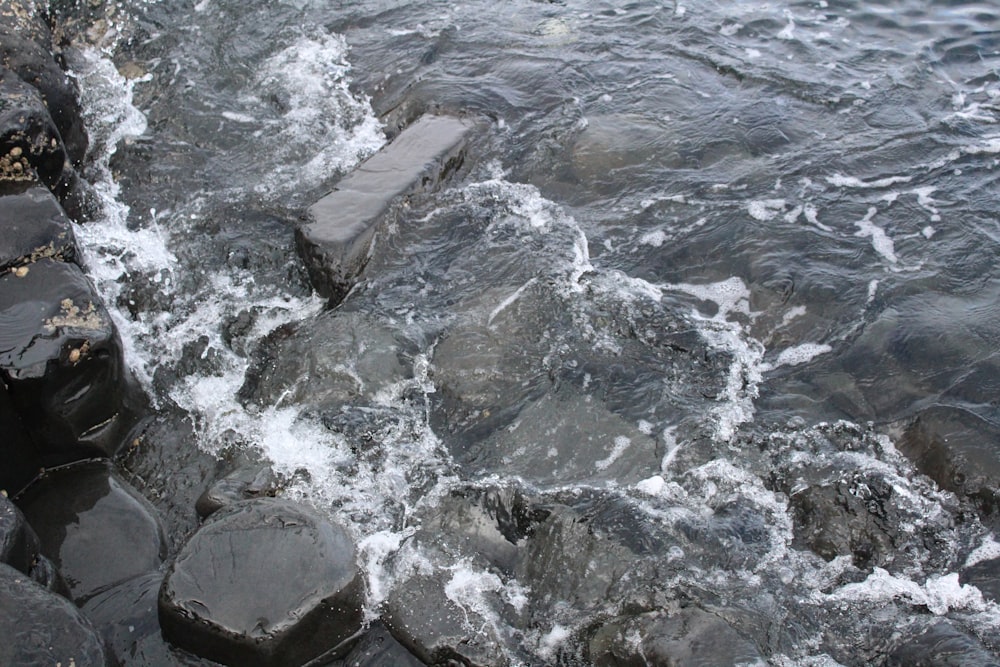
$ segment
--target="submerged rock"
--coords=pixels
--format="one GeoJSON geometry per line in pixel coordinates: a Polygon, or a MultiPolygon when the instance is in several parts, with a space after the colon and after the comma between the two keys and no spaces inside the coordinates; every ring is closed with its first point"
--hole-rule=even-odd
{"type": "Polygon", "coordinates": [[[297,245],[316,291],[336,302],[341,301],[361,274],[367,262],[372,241],[378,229],[380,219],[394,201],[401,197],[434,186],[463,164],[465,139],[475,124],[458,117],[427,115],[413,123],[390,144],[340,181],[334,191],[309,208],[308,221],[297,230],[297,245]]]}
{"type": "Polygon", "coordinates": [[[74,665],[78,667],[105,667],[107,660],[102,643],[89,620],[66,599],[45,589],[22,573],[4,564],[0,564],[0,638],[0,664],[16,667],[36,667],[40,665],[74,665]]]}
{"type": "Polygon", "coordinates": [[[266,407],[283,403],[331,406],[362,400],[369,401],[381,390],[408,377],[410,371],[400,358],[400,348],[391,329],[365,313],[333,310],[302,324],[291,331],[277,331],[259,346],[239,397],[266,407]]]}
{"type": "Polygon", "coordinates": [[[346,653],[362,622],[362,577],[355,563],[355,546],[343,528],[327,521],[301,505],[275,498],[241,502],[217,512],[193,535],[170,566],[160,593],[159,616],[164,638],[191,653],[233,666],[273,666],[301,664],[322,656],[331,659],[346,653]]]}
{"type": "Polygon", "coordinates": [[[997,425],[961,408],[946,406],[935,406],[922,411],[905,432],[899,442],[899,449],[910,458],[921,472],[927,475],[943,488],[972,501],[987,519],[996,523],[1000,518],[1000,430],[997,425]]]}
{"type": "Polygon", "coordinates": [[[766,664],[755,644],[742,636],[720,615],[699,608],[684,608],[672,613],[653,612],[613,620],[600,628],[589,642],[590,657],[595,667],[671,667],[678,664],[687,667],[734,667],[766,664]]]}
{"type": "Polygon", "coordinates": [[[198,497],[195,508],[199,516],[204,519],[220,509],[239,501],[262,497],[273,497],[278,491],[279,481],[270,464],[263,462],[246,462],[215,482],[198,497]]]}
{"type": "Polygon", "coordinates": [[[341,662],[336,663],[337,667],[393,667],[424,667],[425,663],[419,660],[395,639],[382,623],[376,623],[366,631],[364,636],[347,656],[341,662]]]}
{"type": "Polygon", "coordinates": [[[962,632],[948,621],[940,620],[929,625],[916,633],[901,640],[889,654],[883,667],[1000,667],[1000,659],[993,655],[975,638],[962,632]]]}
{"type": "Polygon", "coordinates": [[[39,535],[42,553],[52,559],[68,583],[72,598],[79,602],[112,585],[158,568],[166,554],[165,536],[154,509],[139,493],[117,475],[107,462],[76,464],[51,471],[30,487],[19,500],[27,518],[39,535]]]}
{"type": "Polygon", "coordinates": [[[5,441],[0,447],[12,466],[0,472],[0,487],[18,491],[30,481],[23,471],[51,467],[87,458],[111,455],[117,451],[132,424],[139,396],[123,360],[121,343],[112,321],[90,282],[76,265],[45,259],[0,276],[0,377],[7,386],[11,403],[34,442],[28,452],[5,441]]]}
{"type": "Polygon", "coordinates": [[[506,644],[488,620],[473,606],[462,606],[445,592],[450,583],[448,574],[439,571],[432,573],[415,573],[404,581],[398,582],[386,603],[383,619],[395,637],[426,664],[459,664],[468,667],[505,667],[511,663],[501,648],[506,644]]]}

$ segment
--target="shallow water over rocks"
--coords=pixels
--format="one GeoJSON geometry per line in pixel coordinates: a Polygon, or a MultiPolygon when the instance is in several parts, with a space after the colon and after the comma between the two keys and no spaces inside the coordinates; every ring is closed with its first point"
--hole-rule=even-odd
{"type": "Polygon", "coordinates": [[[976,665],[1000,648],[1000,612],[976,566],[1000,555],[994,536],[999,416],[995,399],[996,279],[997,41],[1000,16],[992,6],[802,2],[768,4],[624,2],[502,3],[238,3],[204,0],[196,4],[139,2],[103,7],[122,37],[105,56],[81,46],[73,55],[95,144],[88,174],[105,200],[104,220],[77,228],[79,244],[123,334],[127,357],[161,411],[184,414],[192,429],[153,428],[126,461],[164,513],[174,546],[196,525],[195,498],[234,469],[270,461],[282,491],[341,522],[359,544],[358,563],[367,578],[366,613],[422,660],[458,659],[474,664],[634,664],[640,655],[668,661],[695,652],[706,632],[720,639],[717,659],[784,665],[904,664],[916,656],[976,665]],[[312,294],[292,239],[301,215],[342,177],[426,110],[481,118],[462,169],[433,192],[416,192],[387,208],[360,282],[335,309],[312,294]],[[416,599],[437,600],[438,618],[414,606],[416,599]]]}

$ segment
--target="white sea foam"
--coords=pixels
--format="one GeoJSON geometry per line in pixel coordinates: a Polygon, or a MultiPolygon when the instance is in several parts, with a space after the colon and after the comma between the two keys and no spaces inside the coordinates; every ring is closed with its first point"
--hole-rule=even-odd
{"type": "Polygon", "coordinates": [[[868,188],[882,188],[901,183],[906,183],[912,180],[911,177],[899,176],[888,177],[869,181],[865,181],[853,176],[846,176],[838,173],[826,178],[827,182],[837,187],[868,188]]]}
{"type": "Polygon", "coordinates": [[[872,246],[875,251],[889,262],[895,264],[897,260],[892,239],[888,236],[882,228],[874,224],[872,221],[877,212],[877,208],[871,207],[863,219],[854,224],[859,228],[855,235],[861,237],[870,237],[872,246]]]}
{"type": "Polygon", "coordinates": [[[980,591],[973,586],[960,584],[958,573],[952,573],[940,576],[931,576],[922,584],[905,577],[894,575],[882,568],[876,567],[864,581],[845,585],[828,595],[813,593],[816,598],[832,601],[857,602],[861,601],[887,603],[898,599],[914,606],[925,606],[932,614],[941,615],[957,610],[968,612],[976,612],[985,610],[986,606],[980,591]]]}
{"type": "Polygon", "coordinates": [[[807,363],[818,356],[833,351],[829,344],[804,343],[786,349],[779,353],[773,367],[786,366],[792,366],[807,363]]]}
{"type": "Polygon", "coordinates": [[[786,201],[783,199],[769,199],[767,200],[754,200],[749,202],[747,206],[748,212],[755,220],[762,221],[768,221],[774,218],[783,212],[786,206],[786,201]]]}

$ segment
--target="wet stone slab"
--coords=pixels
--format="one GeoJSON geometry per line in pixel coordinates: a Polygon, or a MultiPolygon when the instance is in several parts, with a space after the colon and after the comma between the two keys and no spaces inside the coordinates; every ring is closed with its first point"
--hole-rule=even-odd
{"type": "Polygon", "coordinates": [[[332,524],[301,505],[279,499],[260,499],[241,502],[216,512],[182,549],[167,573],[159,598],[159,618],[164,637],[175,645],[197,655],[229,665],[273,667],[305,663],[320,656],[332,659],[347,652],[362,623],[362,577],[355,563],[355,545],[342,527],[332,524]]]}
{"type": "Polygon", "coordinates": [[[46,188],[39,185],[13,186],[0,186],[0,272],[20,268],[47,257],[67,262],[75,262],[79,254],[70,221],[53,194],[46,188]]]}
{"type": "Polygon", "coordinates": [[[165,535],[154,509],[140,494],[116,474],[108,462],[88,462],[49,472],[27,490],[19,501],[30,523],[39,535],[42,553],[52,559],[69,584],[71,597],[79,603],[110,586],[158,568],[166,554],[165,535]]]}
{"type": "Polygon", "coordinates": [[[414,122],[389,145],[339,182],[336,189],[309,208],[308,221],[297,230],[297,245],[316,291],[334,301],[341,301],[366,266],[371,245],[383,215],[398,198],[433,187],[463,163],[465,139],[474,127],[473,121],[451,116],[427,115],[414,122]]]}

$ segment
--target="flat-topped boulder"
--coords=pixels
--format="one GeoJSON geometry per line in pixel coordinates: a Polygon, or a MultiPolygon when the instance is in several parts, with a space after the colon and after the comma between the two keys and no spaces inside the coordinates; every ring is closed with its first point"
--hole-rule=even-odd
{"type": "Polygon", "coordinates": [[[392,142],[339,182],[336,189],[308,208],[307,221],[296,231],[297,245],[316,291],[335,302],[340,301],[354,284],[366,265],[372,241],[387,210],[398,198],[432,188],[463,163],[465,142],[474,125],[472,120],[444,115],[425,115],[409,126],[392,142]]]}
{"type": "Polygon", "coordinates": [[[355,562],[355,545],[344,529],[305,507],[289,501],[268,498],[239,502],[216,512],[182,549],[167,573],[159,598],[159,618],[164,638],[175,645],[200,656],[228,665],[272,667],[303,664],[320,657],[332,659],[345,655],[362,624],[363,577],[355,562]]]}

